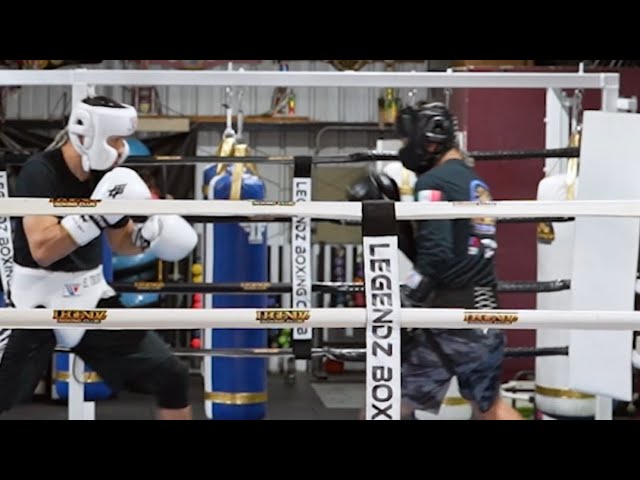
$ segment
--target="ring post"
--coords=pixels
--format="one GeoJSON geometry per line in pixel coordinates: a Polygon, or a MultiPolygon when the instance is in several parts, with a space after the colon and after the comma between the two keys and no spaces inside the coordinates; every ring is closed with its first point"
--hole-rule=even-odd
{"type": "MultiPolygon", "coordinates": [[[[10,216],[2,216],[0,219],[0,278],[2,289],[0,297],[0,308],[6,308],[9,294],[9,284],[10,286],[13,270],[13,258],[14,254],[12,228],[10,216]]],[[[6,166],[3,162],[0,172],[0,198],[8,198],[9,194],[9,184],[6,170],[6,166]]],[[[8,329],[0,329],[0,361],[2,357],[11,331],[8,329]]]]}
{"type": "MultiPolygon", "coordinates": [[[[291,251],[292,279],[292,308],[297,309],[310,309],[312,305],[311,258],[311,219],[307,217],[293,217],[291,225],[291,235],[292,247],[291,251]]],[[[293,201],[297,203],[311,201],[312,195],[312,186],[311,173],[312,157],[306,156],[294,158],[293,195],[293,201]]],[[[306,371],[307,360],[311,359],[311,351],[313,335],[312,329],[304,326],[293,328],[293,350],[296,360],[296,370],[306,371]]]]}
{"type": "Polygon", "coordinates": [[[366,375],[366,420],[399,420],[401,412],[401,383],[400,340],[401,310],[399,285],[398,250],[397,226],[394,203],[386,201],[367,201],[362,204],[362,221],[366,299],[366,336],[367,352],[366,375]]]}
{"type": "MultiPolygon", "coordinates": [[[[62,352],[57,352],[53,354],[55,359],[54,398],[67,399],[68,405],[68,420],[95,420],[95,401],[110,398],[113,393],[110,387],[80,357],[72,353],[62,352]]],[[[113,259],[111,249],[104,234],[101,238],[103,257],[103,274],[107,282],[111,283],[113,279],[113,259]]]]}

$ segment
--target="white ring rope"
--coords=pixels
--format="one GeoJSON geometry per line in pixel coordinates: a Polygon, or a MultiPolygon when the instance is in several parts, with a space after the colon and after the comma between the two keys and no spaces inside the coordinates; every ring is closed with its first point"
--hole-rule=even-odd
{"type": "MultiPolygon", "coordinates": [[[[26,329],[57,328],[116,329],[199,329],[204,328],[281,329],[304,325],[309,328],[366,328],[366,308],[323,308],[303,310],[287,309],[200,309],[152,308],[141,309],[0,309],[0,327],[26,329]]],[[[503,310],[427,309],[402,308],[400,323],[403,328],[440,328],[455,329],[478,328],[516,329],[551,329],[640,330],[640,312],[632,311],[503,310]]],[[[371,321],[373,328],[382,330],[391,328],[385,321],[385,310],[380,308],[371,321]]]]}
{"type": "MultiPolygon", "coordinates": [[[[362,204],[358,202],[273,202],[216,200],[141,200],[137,201],[113,200],[94,201],[86,200],[55,201],[41,198],[0,198],[0,216],[95,214],[159,215],[168,214],[195,216],[286,218],[299,217],[335,220],[362,220],[362,204]]],[[[397,220],[458,219],[475,217],[526,218],[590,216],[601,217],[640,217],[640,201],[633,200],[533,201],[503,201],[491,203],[457,202],[399,202],[395,204],[397,220]]]]}
{"type": "Polygon", "coordinates": [[[618,88],[620,81],[620,73],[540,72],[374,72],[360,71],[356,72],[312,71],[224,71],[220,70],[198,71],[122,69],[70,69],[66,70],[0,70],[0,85],[73,85],[84,84],[93,85],[136,86],[140,85],[157,86],[226,86],[337,87],[347,87],[451,88],[552,88],[591,89],[618,88]]]}

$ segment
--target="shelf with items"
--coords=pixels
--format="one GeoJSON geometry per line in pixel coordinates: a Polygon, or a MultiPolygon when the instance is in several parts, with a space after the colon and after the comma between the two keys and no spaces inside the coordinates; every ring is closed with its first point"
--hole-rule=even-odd
{"type": "MultiPolygon", "coordinates": [[[[247,116],[244,121],[245,131],[278,131],[282,130],[303,131],[318,130],[329,127],[339,127],[344,130],[351,128],[358,130],[364,128],[386,132],[392,131],[392,126],[386,122],[382,128],[378,122],[359,122],[317,121],[307,117],[289,116],[276,117],[256,116],[247,116]]],[[[184,132],[196,128],[200,130],[224,130],[226,123],[226,117],[222,116],[139,116],[139,132],[184,132]]],[[[33,130],[58,130],[63,128],[65,123],[64,119],[5,119],[3,124],[16,129],[33,130]]]]}

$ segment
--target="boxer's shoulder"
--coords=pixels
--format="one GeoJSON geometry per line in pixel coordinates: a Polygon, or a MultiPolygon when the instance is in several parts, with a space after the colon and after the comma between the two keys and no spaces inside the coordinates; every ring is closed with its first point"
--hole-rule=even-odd
{"type": "Polygon", "coordinates": [[[55,175],[57,165],[64,160],[60,151],[46,151],[37,153],[28,158],[21,170],[19,176],[23,178],[36,178],[43,175],[55,175]]]}

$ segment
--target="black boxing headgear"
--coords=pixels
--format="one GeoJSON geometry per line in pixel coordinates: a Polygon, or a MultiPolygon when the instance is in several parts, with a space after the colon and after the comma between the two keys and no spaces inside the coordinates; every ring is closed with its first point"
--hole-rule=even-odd
{"type": "Polygon", "coordinates": [[[407,107],[401,110],[396,119],[395,129],[399,136],[407,139],[406,145],[400,149],[399,155],[404,167],[419,175],[431,169],[449,149],[458,147],[457,136],[457,121],[445,105],[441,103],[422,103],[415,107],[407,107]]]}

